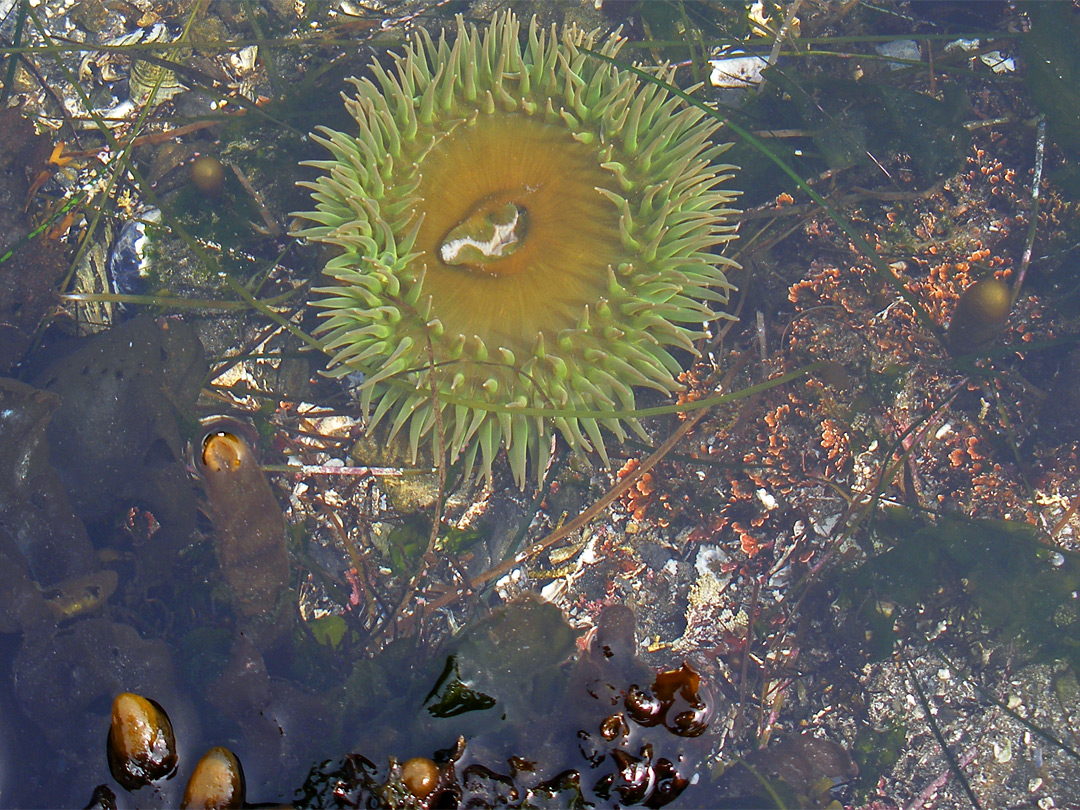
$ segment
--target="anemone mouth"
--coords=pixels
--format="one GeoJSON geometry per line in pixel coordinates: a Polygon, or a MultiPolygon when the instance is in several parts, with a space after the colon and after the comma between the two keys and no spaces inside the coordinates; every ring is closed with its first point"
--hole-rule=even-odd
{"type": "Polygon", "coordinates": [[[635,408],[634,387],[650,387],[669,395],[680,388],[674,348],[692,351],[705,322],[717,318],[731,288],[722,269],[735,263],[713,251],[734,236],[728,217],[732,193],[716,189],[733,168],[715,161],[727,146],[712,142],[718,125],[667,91],[582,52],[582,46],[613,57],[624,42],[616,36],[598,44],[579,29],[541,31],[533,18],[523,46],[516,17],[510,12],[495,15],[484,34],[458,20],[456,40],[435,42],[421,29],[389,71],[374,62],[373,79],[352,80],[357,94],[345,101],[359,128],[356,136],[321,128],[313,137],[329,149],[332,158],[308,163],[324,173],[310,184],[316,209],[299,215],[312,223],[297,234],[340,249],[324,270],[336,283],[318,291],[331,375],[363,371],[362,404],[371,427],[388,418],[391,436],[407,428],[412,451],[441,424],[451,458],[464,454],[469,468],[479,456],[486,477],[501,446],[505,446],[516,480],[524,486],[528,457],[542,474],[555,429],[578,451],[596,450],[607,462],[601,425],[621,440],[640,425],[619,412],[635,408]]]}
{"type": "Polygon", "coordinates": [[[451,128],[421,163],[414,216],[420,222],[414,247],[425,270],[421,294],[431,298],[431,316],[441,322],[445,335],[479,336],[489,347],[504,347],[522,359],[533,351],[539,335],[544,334],[553,346],[559,334],[576,326],[585,308],[605,298],[608,270],[628,258],[618,238],[618,209],[596,189],[611,184],[611,175],[598,166],[593,150],[575,141],[565,127],[538,121],[516,112],[474,117],[451,128]],[[449,256],[445,246],[456,241],[492,244],[485,230],[491,211],[507,211],[509,206],[518,217],[518,236],[511,251],[475,250],[481,260],[459,259],[462,249],[449,256]]]}

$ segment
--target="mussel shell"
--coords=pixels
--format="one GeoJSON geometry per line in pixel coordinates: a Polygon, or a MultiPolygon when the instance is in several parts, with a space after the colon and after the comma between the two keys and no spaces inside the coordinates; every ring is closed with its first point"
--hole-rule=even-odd
{"type": "Polygon", "coordinates": [[[234,753],[225,747],[213,747],[206,752],[196,765],[186,786],[181,807],[197,810],[225,810],[229,808],[240,808],[244,806],[246,787],[242,766],[234,753]]]}
{"type": "Polygon", "coordinates": [[[107,758],[110,771],[119,784],[129,790],[135,790],[176,773],[177,757],[175,739],[171,723],[165,710],[154,701],[132,693],[122,693],[114,699],[107,743],[107,758]]]}
{"type": "MultiPolygon", "coordinates": [[[[156,209],[146,209],[138,217],[125,223],[120,230],[108,253],[107,272],[110,292],[125,295],[144,295],[150,293],[150,264],[145,252],[149,241],[146,231],[147,224],[159,222],[162,214],[156,209]]],[[[125,304],[119,302],[115,308],[125,316],[133,314],[125,304]]]]}

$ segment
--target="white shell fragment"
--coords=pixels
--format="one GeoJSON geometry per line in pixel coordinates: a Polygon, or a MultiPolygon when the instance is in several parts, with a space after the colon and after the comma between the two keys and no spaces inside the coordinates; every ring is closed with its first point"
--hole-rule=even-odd
{"type": "MultiPolygon", "coordinates": [[[[1016,67],[1014,58],[1003,54],[998,49],[977,56],[978,60],[988,67],[996,74],[1009,73],[1014,72],[1016,67]]],[[[969,53],[976,51],[984,45],[981,39],[958,39],[949,43],[945,47],[946,53],[956,49],[969,53]]]]}
{"type": "MultiPolygon", "coordinates": [[[[889,42],[881,43],[874,48],[879,55],[892,59],[911,61],[921,61],[921,52],[917,42],[913,40],[896,40],[889,42]]],[[[908,65],[897,62],[891,64],[890,68],[894,70],[904,68],[908,65]]]]}
{"type": "Polygon", "coordinates": [[[762,80],[762,72],[768,63],[764,57],[749,55],[739,55],[710,60],[711,71],[710,82],[712,86],[722,88],[744,88],[750,85],[760,84],[762,80]]]}
{"type": "Polygon", "coordinates": [[[1015,71],[1015,60],[1011,57],[1005,56],[999,51],[994,50],[979,56],[979,60],[985,65],[989,67],[995,74],[1010,73],[1015,71]]]}

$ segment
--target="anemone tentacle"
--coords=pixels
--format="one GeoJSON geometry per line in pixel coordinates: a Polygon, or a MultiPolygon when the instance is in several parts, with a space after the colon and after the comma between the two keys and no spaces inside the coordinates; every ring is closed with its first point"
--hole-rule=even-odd
{"type": "MultiPolygon", "coordinates": [[[[666,90],[585,52],[616,56],[626,40],[614,35],[602,41],[574,27],[542,29],[533,18],[524,34],[513,12],[496,14],[484,32],[457,19],[456,36],[437,38],[420,28],[387,67],[373,62],[370,77],[349,80],[355,92],[344,101],[358,128],[354,135],[320,127],[312,136],[331,157],[306,163],[321,174],[308,183],[316,210],[297,214],[308,222],[298,235],[339,249],[323,270],[334,284],[317,290],[331,375],[362,372],[361,403],[370,428],[385,421],[391,435],[407,435],[412,453],[442,425],[442,445],[471,469],[477,458],[489,481],[494,458],[504,445],[514,477],[523,486],[530,464],[539,477],[547,463],[555,430],[575,449],[608,458],[601,426],[621,441],[642,426],[620,413],[635,408],[634,387],[651,388],[668,396],[680,389],[678,352],[692,352],[706,322],[723,317],[731,288],[724,271],[737,265],[714,251],[734,237],[732,192],[721,188],[736,168],[718,161],[729,145],[714,142],[719,124],[666,90]]],[[[660,77],[671,81],[675,69],[663,66],[660,77]]]]}

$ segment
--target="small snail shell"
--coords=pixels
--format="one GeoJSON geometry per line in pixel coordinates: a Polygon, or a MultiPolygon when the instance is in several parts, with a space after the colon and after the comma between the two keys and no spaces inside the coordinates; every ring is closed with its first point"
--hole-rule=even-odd
{"type": "Polygon", "coordinates": [[[177,755],[174,735],[170,720],[162,707],[153,701],[132,693],[125,692],[118,695],[113,702],[107,745],[107,757],[110,770],[117,782],[128,790],[135,790],[174,773],[177,765],[177,755]]]}
{"type": "Polygon", "coordinates": [[[415,796],[421,800],[427,799],[438,785],[440,777],[439,769],[435,762],[429,759],[421,757],[416,757],[405,761],[402,766],[402,780],[405,785],[415,796]]]}
{"type": "Polygon", "coordinates": [[[1011,290],[1006,283],[995,278],[984,278],[970,286],[961,294],[947,332],[948,345],[954,352],[963,353],[976,351],[990,343],[1006,324],[1012,304],[1011,290]]]}
{"type": "Polygon", "coordinates": [[[197,810],[223,810],[243,807],[245,800],[245,782],[242,768],[236,755],[225,747],[213,747],[206,752],[196,765],[186,786],[181,807],[197,810]]]}
{"type": "Polygon", "coordinates": [[[206,196],[216,197],[222,193],[224,186],[225,178],[223,164],[215,157],[204,155],[195,159],[190,166],[190,175],[193,185],[206,196]]]}

